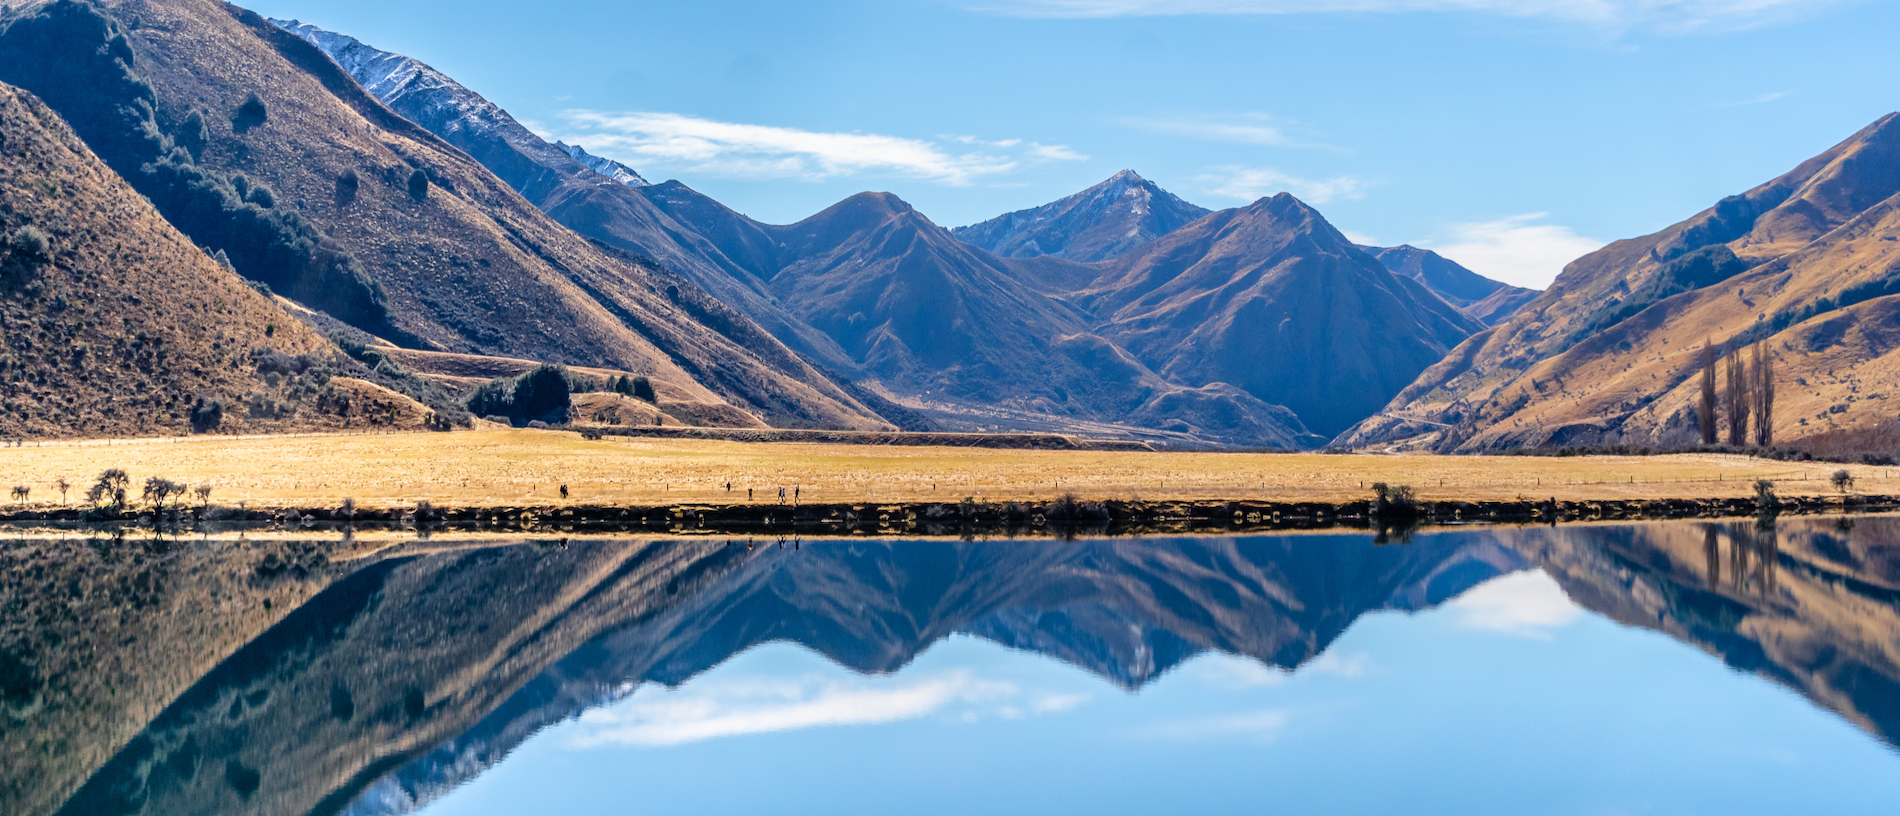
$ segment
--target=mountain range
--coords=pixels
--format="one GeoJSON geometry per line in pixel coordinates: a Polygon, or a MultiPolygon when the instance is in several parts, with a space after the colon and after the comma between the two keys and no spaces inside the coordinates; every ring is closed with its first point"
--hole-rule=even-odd
{"type": "Polygon", "coordinates": [[[554,363],[649,377],[664,415],[700,422],[849,429],[1031,430],[1084,433],[1183,445],[1400,447],[1469,452],[1532,446],[1629,442],[1676,444],[1697,436],[1692,390],[1703,347],[1766,343],[1785,380],[1772,434],[1783,441],[1855,430],[1881,419],[1895,344],[1883,327],[1893,260],[1892,196],[1900,190],[1892,116],[1779,178],[1654,235],[1615,243],[1574,263],[1542,294],[1490,281],[1425,248],[1356,246],[1313,208],[1285,193],[1217,213],[1191,204],[1129,170],[1060,201],[948,230],[889,193],[862,193],[793,225],[761,224],[676,181],[652,183],[631,167],[534,134],[498,106],[423,63],[299,21],[273,21],[209,0],[61,0],[7,11],[0,37],[0,80],[35,94],[175,229],[327,336],[339,322],[394,350],[443,390],[466,387],[473,358],[554,363]]]}
{"type": "MultiPolygon", "coordinates": [[[[757,223],[676,181],[652,185],[615,184],[571,170],[568,151],[550,146],[482,97],[421,63],[297,21],[274,21],[324,50],[382,102],[469,151],[556,219],[585,236],[673,265],[839,376],[858,380],[945,428],[1088,429],[1169,438],[1290,447],[1320,443],[1367,415],[1482,324],[1358,250],[1308,208],[1252,207],[1217,215],[1182,200],[1130,170],[1062,201],[947,231],[888,193],[859,195],[795,225],[757,223]],[[1272,262],[1285,265],[1264,289],[1242,281],[1247,275],[1200,274],[1164,292],[1159,276],[1180,269],[1214,270],[1260,263],[1244,240],[1186,240],[1159,257],[1151,248],[1213,216],[1205,230],[1221,231],[1238,216],[1248,225],[1288,217],[1287,225],[1263,225],[1258,234],[1315,231],[1315,242],[1280,242],[1272,262]],[[1255,312],[1299,287],[1308,300],[1284,299],[1276,308],[1309,319],[1262,333],[1255,312]],[[1325,260],[1286,264],[1301,252],[1345,256],[1353,273],[1334,278],[1325,260]],[[1323,320],[1331,337],[1312,342],[1293,336],[1313,328],[1323,320]],[[523,161],[540,164],[540,173],[517,171],[523,161]]],[[[1489,282],[1444,261],[1427,284],[1449,280],[1462,294],[1489,282]]],[[[1487,304],[1489,317],[1508,310],[1508,293],[1487,304]]]]}

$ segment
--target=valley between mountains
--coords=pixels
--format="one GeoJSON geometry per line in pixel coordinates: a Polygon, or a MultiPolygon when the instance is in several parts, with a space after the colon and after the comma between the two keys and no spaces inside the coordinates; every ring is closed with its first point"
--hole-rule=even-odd
{"type": "Polygon", "coordinates": [[[1766,437],[1779,444],[1845,439],[1881,426],[1895,381],[1900,126],[1891,115],[1784,175],[1654,235],[1617,242],[1571,264],[1546,292],[1491,281],[1428,249],[1358,246],[1316,209],[1286,193],[1211,212],[1128,170],[1060,201],[948,229],[890,193],[863,192],[794,224],[762,224],[675,180],[653,183],[637,169],[537,135],[501,108],[427,64],[297,20],[271,20],[214,0],[59,0],[11,7],[0,21],[0,77],[16,107],[2,152],[10,304],[4,377],[29,386],[9,401],[0,434],[41,437],[470,425],[477,390],[550,364],[565,365],[574,397],[557,412],[507,420],[865,431],[1054,432],[1178,447],[1399,449],[1470,453],[1581,445],[1690,445],[1702,436],[1696,401],[1704,347],[1759,346],[1782,381],[1766,437]],[[82,296],[97,316],[61,325],[81,290],[145,263],[124,249],[162,244],[194,257],[179,285],[124,297],[82,296]],[[204,352],[136,326],[179,323],[180,297],[233,281],[250,284],[214,307],[249,334],[204,352]],[[139,219],[70,204],[82,181],[103,198],[150,202],[139,219]],[[130,401],[114,395],[112,359],[136,360],[146,383],[130,401]],[[76,144],[77,150],[22,152],[18,143],[76,144]]]}

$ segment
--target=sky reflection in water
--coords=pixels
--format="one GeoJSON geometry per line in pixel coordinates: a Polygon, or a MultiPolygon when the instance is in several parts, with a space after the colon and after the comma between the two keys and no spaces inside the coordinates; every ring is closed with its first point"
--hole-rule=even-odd
{"type": "Polygon", "coordinates": [[[1888,813],[1900,788],[1900,756],[1879,740],[1795,694],[1660,634],[1622,626],[1576,606],[1549,575],[1533,569],[1493,578],[1433,610],[1366,614],[1320,656],[1290,674],[1241,656],[1202,653],[1133,694],[1059,661],[962,634],[942,641],[895,674],[862,676],[798,645],[779,642],[753,648],[673,690],[655,684],[538,734],[501,764],[423,810],[431,816],[519,813],[1102,813],[1179,812],[1605,814],[1888,813]]]}

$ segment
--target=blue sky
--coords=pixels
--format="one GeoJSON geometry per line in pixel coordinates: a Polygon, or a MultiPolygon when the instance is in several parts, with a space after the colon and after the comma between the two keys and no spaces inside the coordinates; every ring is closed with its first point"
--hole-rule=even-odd
{"type": "Polygon", "coordinates": [[[791,223],[860,190],[892,191],[947,227],[1058,199],[1129,167],[1198,205],[1224,209],[1285,189],[1301,196],[1356,239],[1431,246],[1489,276],[1541,287],[1569,260],[1605,241],[1648,233],[1782,173],[1900,106],[1900,62],[1892,58],[1900,4],[1849,0],[859,0],[640,2],[545,0],[531,4],[460,0],[243,0],[257,12],[307,21],[428,62],[503,106],[539,132],[623,161],[655,181],[674,177],[761,221],[791,223]]]}

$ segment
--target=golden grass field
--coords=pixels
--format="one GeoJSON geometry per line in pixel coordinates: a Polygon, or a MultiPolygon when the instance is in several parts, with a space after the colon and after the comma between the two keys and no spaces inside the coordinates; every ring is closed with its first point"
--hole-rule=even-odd
{"type": "MultiPolygon", "coordinates": [[[[68,500],[78,502],[85,488],[105,468],[125,469],[136,485],[151,475],[213,488],[212,502],[225,505],[325,507],[351,497],[364,507],[409,506],[422,499],[443,506],[557,505],[559,484],[569,484],[571,503],[643,505],[744,502],[749,487],[759,502],[775,502],[781,485],[808,503],[1052,499],[1070,491],[1085,499],[1344,501],[1366,498],[1372,481],[1411,485],[1427,500],[1735,497],[1750,495],[1755,478],[1775,478],[1782,496],[1833,493],[1827,477],[1843,465],[1770,461],[1723,455],[1557,458],[1221,453],[1044,451],[612,438],[590,442],[573,433],[529,430],[56,442],[0,449],[0,500],[14,484],[29,487],[31,504],[56,504],[62,499],[54,484],[63,477],[74,485],[68,500]]],[[[1900,494],[1900,470],[1848,465],[1860,493],[1900,494]]]]}

